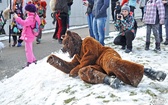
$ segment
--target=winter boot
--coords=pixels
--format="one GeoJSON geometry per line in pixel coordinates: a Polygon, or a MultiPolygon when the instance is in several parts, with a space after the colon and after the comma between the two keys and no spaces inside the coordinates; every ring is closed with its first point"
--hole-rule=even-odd
{"type": "Polygon", "coordinates": [[[160,43],[155,43],[155,47],[154,51],[160,51],[161,50],[160,47],[160,43]]]}
{"type": "Polygon", "coordinates": [[[109,86],[115,89],[118,89],[121,85],[121,81],[117,78],[112,78],[108,76],[107,75],[104,79],[104,83],[108,85],[111,85],[109,86]]]}
{"type": "Polygon", "coordinates": [[[146,42],[145,50],[149,50],[150,42],[146,42]]]}
{"type": "Polygon", "coordinates": [[[166,41],[162,44],[167,45],[168,45],[168,39],[166,39],[166,41]]]}
{"type": "Polygon", "coordinates": [[[17,47],[21,47],[22,45],[22,44],[18,42],[17,47]]]}
{"type": "Polygon", "coordinates": [[[15,46],[17,43],[15,40],[12,45],[12,47],[16,47],[15,46]]]}
{"type": "Polygon", "coordinates": [[[167,74],[161,71],[155,71],[149,68],[144,68],[144,75],[145,75],[149,78],[153,80],[162,81],[165,79],[167,74]]]}

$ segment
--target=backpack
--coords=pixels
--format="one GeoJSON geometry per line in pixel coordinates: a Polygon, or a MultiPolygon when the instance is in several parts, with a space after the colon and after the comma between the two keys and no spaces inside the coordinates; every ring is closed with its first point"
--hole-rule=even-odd
{"type": "Polygon", "coordinates": [[[40,26],[36,20],[35,19],[36,23],[35,21],[35,27],[33,28],[30,26],[34,35],[34,36],[38,36],[38,35],[40,31],[40,26]]]}

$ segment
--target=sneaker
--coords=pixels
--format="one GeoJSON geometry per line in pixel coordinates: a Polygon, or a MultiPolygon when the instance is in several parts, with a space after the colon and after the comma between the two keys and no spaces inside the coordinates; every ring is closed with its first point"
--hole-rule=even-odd
{"type": "Polygon", "coordinates": [[[125,53],[129,53],[133,50],[128,49],[127,50],[126,48],[125,53]]]}
{"type": "Polygon", "coordinates": [[[21,47],[22,45],[23,44],[19,43],[18,42],[17,47],[21,47]]]}

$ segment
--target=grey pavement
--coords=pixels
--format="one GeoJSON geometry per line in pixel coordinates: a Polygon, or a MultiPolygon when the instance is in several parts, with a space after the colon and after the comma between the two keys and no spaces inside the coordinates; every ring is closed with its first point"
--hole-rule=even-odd
{"type": "MultiPolygon", "coordinates": [[[[4,51],[0,54],[0,80],[5,79],[3,78],[8,78],[12,76],[21,70],[22,70],[22,65],[23,67],[26,63],[26,60],[24,48],[24,42],[22,47],[10,47],[8,41],[9,40],[3,40],[5,41],[1,41],[5,44],[6,47],[2,50],[4,51]]],[[[49,55],[53,52],[59,51],[61,49],[61,45],[57,42],[57,40],[52,39],[53,33],[53,32],[48,32],[50,33],[44,33],[42,37],[42,43],[40,44],[36,44],[36,42],[34,42],[34,53],[38,61],[49,55]]],[[[79,34],[82,38],[84,38],[89,35],[88,27],[83,27],[85,28],[70,29],[70,30],[75,32],[79,34]]],[[[109,31],[115,31],[114,28],[113,24],[110,24],[110,28],[109,31]]],[[[138,19],[137,18],[138,26],[142,26],[144,24],[138,19]]]]}

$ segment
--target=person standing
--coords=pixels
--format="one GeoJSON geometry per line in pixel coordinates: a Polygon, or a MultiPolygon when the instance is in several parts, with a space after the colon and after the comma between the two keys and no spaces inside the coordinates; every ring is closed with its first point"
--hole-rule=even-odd
{"type": "MultiPolygon", "coordinates": [[[[165,8],[165,26],[166,38],[164,43],[162,44],[167,45],[168,45],[168,0],[162,0],[163,3],[165,8]]],[[[159,35],[161,42],[163,41],[162,34],[162,25],[159,25],[159,33],[160,37],[159,35]]]]}
{"type": "Polygon", "coordinates": [[[143,21],[147,26],[146,41],[146,43],[145,50],[149,50],[150,42],[151,28],[153,31],[153,32],[155,39],[155,49],[153,50],[158,51],[160,51],[161,50],[160,45],[159,30],[159,24],[164,24],[165,16],[165,10],[164,6],[162,2],[162,0],[148,0],[147,4],[146,5],[146,11],[144,15],[143,21]]]}
{"type": "Polygon", "coordinates": [[[111,0],[111,13],[113,21],[115,21],[115,13],[114,10],[115,12],[116,3],[118,0],[111,0]]]}
{"type": "Polygon", "coordinates": [[[136,3],[139,1],[137,0],[128,0],[128,4],[130,7],[130,12],[132,12],[133,14],[134,17],[134,10],[136,9],[136,3]]]}
{"type": "Polygon", "coordinates": [[[114,20],[116,23],[117,15],[118,14],[120,14],[121,10],[121,6],[119,1],[117,1],[116,4],[115,11],[114,9],[114,13],[115,17],[114,15],[115,20],[114,20]]]}
{"type": "Polygon", "coordinates": [[[24,40],[25,44],[25,54],[26,52],[27,63],[25,67],[27,67],[32,63],[36,63],[37,60],[36,59],[33,52],[33,42],[35,38],[35,34],[34,36],[33,31],[31,27],[34,27],[36,23],[37,20],[38,24],[40,24],[40,19],[38,15],[36,15],[36,8],[34,4],[27,4],[25,7],[26,12],[27,16],[28,17],[24,20],[21,18],[17,16],[19,15],[15,14],[14,13],[14,17],[16,21],[17,22],[23,26],[23,29],[20,39],[24,40]]]}
{"type": "Polygon", "coordinates": [[[89,30],[90,36],[94,38],[95,38],[94,34],[93,33],[93,16],[92,12],[93,6],[93,2],[89,0],[87,1],[89,2],[86,2],[84,1],[83,5],[87,6],[87,10],[85,14],[87,15],[87,19],[89,30]]]}
{"type": "MultiPolygon", "coordinates": [[[[21,34],[22,30],[22,26],[15,21],[15,19],[13,19],[11,24],[12,28],[12,32],[13,42],[12,47],[15,47],[17,43],[17,47],[21,47],[22,45],[21,44],[23,40],[20,39],[21,34]],[[16,37],[19,36],[19,39],[16,37]]],[[[24,2],[24,0],[13,0],[12,5],[13,3],[12,8],[12,12],[16,13],[17,15],[23,19],[24,19],[23,10],[22,10],[24,2]]]]}
{"type": "Polygon", "coordinates": [[[67,29],[68,24],[68,20],[69,14],[68,15],[69,9],[68,11],[68,6],[72,5],[73,1],[74,0],[56,0],[54,10],[54,16],[53,16],[57,22],[56,21],[56,26],[55,31],[53,37],[54,39],[58,39],[58,43],[61,44],[62,44],[62,39],[61,37],[63,34],[64,36],[67,29]]]}
{"type": "Polygon", "coordinates": [[[93,14],[93,32],[95,36],[95,39],[98,41],[104,46],[105,29],[105,25],[107,17],[107,13],[106,11],[109,6],[109,0],[92,0],[94,3],[92,12],[93,14]]]}
{"type": "Polygon", "coordinates": [[[141,20],[142,21],[144,13],[144,11],[146,4],[147,0],[140,0],[139,3],[139,7],[141,10],[142,15],[141,20]]]}

